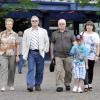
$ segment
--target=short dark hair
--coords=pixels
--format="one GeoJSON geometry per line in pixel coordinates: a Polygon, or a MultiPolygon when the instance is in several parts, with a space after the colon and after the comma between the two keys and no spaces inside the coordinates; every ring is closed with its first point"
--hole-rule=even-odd
{"type": "Polygon", "coordinates": [[[88,21],[85,23],[84,30],[87,31],[86,26],[89,25],[93,26],[93,30],[91,30],[95,32],[95,26],[93,22],[92,21],[88,21]]]}

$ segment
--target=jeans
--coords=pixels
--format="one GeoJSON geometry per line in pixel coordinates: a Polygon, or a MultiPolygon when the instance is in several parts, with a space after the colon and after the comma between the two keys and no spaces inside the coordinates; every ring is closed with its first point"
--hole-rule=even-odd
{"type": "Polygon", "coordinates": [[[27,80],[27,87],[32,87],[41,85],[43,78],[44,63],[44,59],[39,53],[39,52],[33,50],[29,50],[28,61],[28,67],[27,80]]]}
{"type": "Polygon", "coordinates": [[[18,63],[18,72],[22,72],[22,68],[24,64],[24,62],[23,55],[19,55],[19,59],[20,59],[18,63]]]}

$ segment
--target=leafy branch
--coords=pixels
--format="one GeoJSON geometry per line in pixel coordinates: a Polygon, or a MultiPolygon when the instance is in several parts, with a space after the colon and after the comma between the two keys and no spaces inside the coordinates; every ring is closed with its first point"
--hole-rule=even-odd
{"type": "Polygon", "coordinates": [[[39,4],[38,3],[34,3],[30,0],[20,0],[19,2],[13,3],[14,2],[10,3],[6,3],[2,4],[2,6],[0,8],[0,16],[4,16],[5,15],[9,12],[18,11],[28,11],[32,10],[33,7],[37,7],[39,4]]]}
{"type": "MultiPolygon", "coordinates": [[[[100,8],[100,0],[96,0],[96,2],[92,3],[90,3],[90,0],[75,0],[75,2],[80,3],[81,6],[85,6],[90,5],[91,6],[92,5],[100,8]]],[[[100,11],[96,11],[97,14],[100,14],[100,11]]]]}
{"type": "Polygon", "coordinates": [[[100,7],[100,0],[96,0],[97,2],[98,3],[93,2],[95,3],[90,3],[90,0],[75,0],[75,2],[77,2],[81,4],[81,6],[92,5],[96,5],[94,6],[100,7]]]}

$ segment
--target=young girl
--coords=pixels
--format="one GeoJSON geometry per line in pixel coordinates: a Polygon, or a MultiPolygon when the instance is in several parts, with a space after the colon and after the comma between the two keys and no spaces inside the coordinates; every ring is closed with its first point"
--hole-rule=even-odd
{"type": "Polygon", "coordinates": [[[82,36],[78,35],[77,36],[76,38],[77,44],[73,46],[70,52],[73,57],[73,62],[72,63],[73,67],[74,81],[74,86],[72,91],[75,92],[83,93],[81,92],[83,92],[82,88],[82,84],[83,84],[85,78],[86,72],[87,63],[85,62],[88,60],[86,60],[88,53],[87,47],[83,44],[83,40],[82,36]]]}

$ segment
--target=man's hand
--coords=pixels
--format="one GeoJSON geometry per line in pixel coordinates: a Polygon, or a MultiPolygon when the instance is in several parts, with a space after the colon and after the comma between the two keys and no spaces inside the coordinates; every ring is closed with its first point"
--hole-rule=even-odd
{"type": "Polygon", "coordinates": [[[54,55],[51,55],[51,61],[54,57],[54,55]]]}

